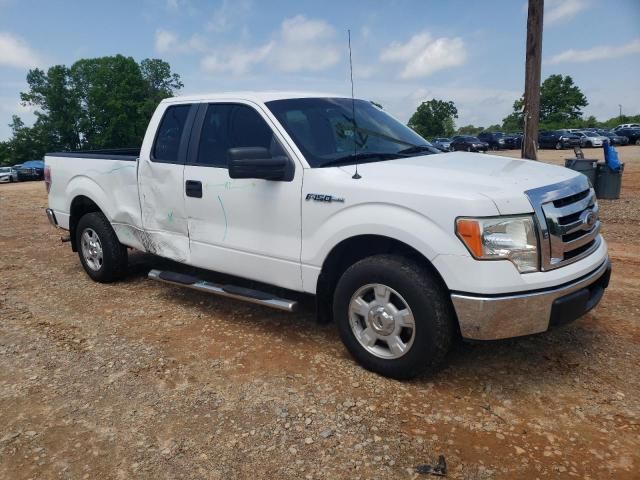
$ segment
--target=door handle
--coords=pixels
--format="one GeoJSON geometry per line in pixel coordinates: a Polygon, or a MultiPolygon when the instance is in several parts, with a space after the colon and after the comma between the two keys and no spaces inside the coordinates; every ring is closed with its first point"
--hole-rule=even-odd
{"type": "Polygon", "coordinates": [[[186,181],[185,189],[186,195],[190,197],[201,198],[203,197],[202,190],[202,184],[200,181],[190,180],[186,181]]]}

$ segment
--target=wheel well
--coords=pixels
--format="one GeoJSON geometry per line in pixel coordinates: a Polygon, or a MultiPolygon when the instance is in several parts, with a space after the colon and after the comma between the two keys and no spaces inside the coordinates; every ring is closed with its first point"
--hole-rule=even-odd
{"type": "Polygon", "coordinates": [[[76,237],[76,228],[81,218],[86,214],[92,212],[101,212],[100,208],[88,197],[80,195],[74,198],[71,204],[70,211],[69,228],[72,250],[77,252],[76,237]]]}
{"type": "Polygon", "coordinates": [[[353,264],[367,257],[380,254],[398,254],[412,259],[426,268],[442,285],[446,290],[446,284],[439,273],[427,258],[414,248],[398,240],[388,237],[377,235],[359,235],[342,241],[333,248],[325,260],[317,283],[316,296],[318,320],[323,323],[331,321],[332,317],[333,292],[338,281],[344,272],[353,264]]]}

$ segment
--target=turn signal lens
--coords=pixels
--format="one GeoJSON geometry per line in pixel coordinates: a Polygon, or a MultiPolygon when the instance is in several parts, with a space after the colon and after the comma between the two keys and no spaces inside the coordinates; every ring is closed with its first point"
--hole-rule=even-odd
{"type": "Polygon", "coordinates": [[[477,257],[481,257],[483,253],[482,241],[479,223],[477,220],[460,218],[456,222],[457,232],[462,241],[463,241],[469,250],[477,257]]]}

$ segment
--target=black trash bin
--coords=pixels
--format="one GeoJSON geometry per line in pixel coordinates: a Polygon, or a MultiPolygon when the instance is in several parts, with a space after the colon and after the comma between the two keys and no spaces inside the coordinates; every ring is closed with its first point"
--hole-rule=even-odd
{"type": "Polygon", "coordinates": [[[596,197],[599,199],[618,199],[620,196],[622,178],[624,167],[624,163],[621,164],[620,170],[614,170],[610,168],[604,163],[598,163],[595,186],[596,197]]]}
{"type": "Polygon", "coordinates": [[[596,181],[597,159],[587,159],[573,158],[571,159],[565,159],[565,167],[582,173],[588,177],[592,185],[596,185],[596,181]]]}

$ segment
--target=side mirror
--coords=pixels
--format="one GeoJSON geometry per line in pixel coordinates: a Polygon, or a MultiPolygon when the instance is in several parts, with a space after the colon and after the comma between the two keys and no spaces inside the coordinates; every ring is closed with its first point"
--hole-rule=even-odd
{"type": "Polygon", "coordinates": [[[257,179],[291,181],[293,177],[293,169],[289,159],[285,156],[280,156],[272,157],[268,149],[261,147],[238,147],[227,150],[228,170],[230,178],[237,179],[257,179]]]}

